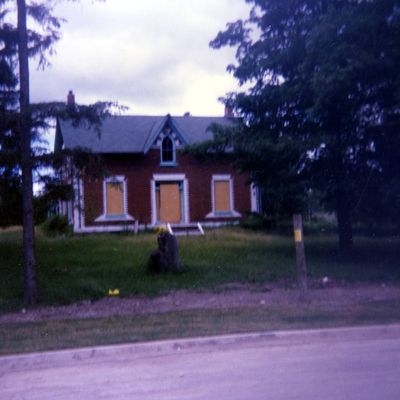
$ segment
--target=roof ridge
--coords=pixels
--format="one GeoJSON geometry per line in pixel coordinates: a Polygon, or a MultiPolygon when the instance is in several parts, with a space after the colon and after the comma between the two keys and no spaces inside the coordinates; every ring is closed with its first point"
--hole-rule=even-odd
{"type": "Polygon", "coordinates": [[[201,115],[192,115],[188,116],[180,115],[167,114],[163,115],[156,115],[136,114],[118,114],[116,115],[110,115],[109,118],[117,117],[122,117],[133,118],[137,117],[144,118],[164,118],[168,115],[169,115],[173,118],[187,119],[196,118],[208,118],[223,119],[227,119],[227,118],[223,116],[201,115]]]}

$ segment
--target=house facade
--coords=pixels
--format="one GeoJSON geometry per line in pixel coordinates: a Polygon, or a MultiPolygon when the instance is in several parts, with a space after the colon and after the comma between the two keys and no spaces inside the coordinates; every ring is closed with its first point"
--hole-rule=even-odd
{"type": "Polygon", "coordinates": [[[107,232],[149,228],[168,223],[173,227],[188,226],[200,223],[205,226],[215,226],[238,221],[250,211],[258,211],[259,206],[257,189],[250,184],[248,175],[238,173],[233,167],[233,160],[228,156],[221,161],[202,163],[189,154],[182,154],[181,150],[187,145],[211,139],[213,134],[207,129],[213,123],[225,125],[234,123],[232,118],[222,117],[196,117],[190,116],[177,117],[167,116],[123,116],[111,117],[104,121],[100,134],[93,129],[81,126],[75,127],[70,123],[57,121],[55,151],[63,149],[84,148],[102,156],[106,173],[105,177],[96,179],[83,176],[73,178],[74,197],[71,201],[60,203],[61,213],[66,214],[76,233],[107,232]]]}

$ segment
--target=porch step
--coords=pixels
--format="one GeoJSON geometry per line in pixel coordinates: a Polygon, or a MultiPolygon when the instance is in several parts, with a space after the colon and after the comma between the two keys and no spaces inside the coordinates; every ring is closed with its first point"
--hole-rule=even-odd
{"type": "Polygon", "coordinates": [[[172,226],[168,223],[167,225],[168,231],[172,234],[176,236],[183,236],[200,235],[204,235],[205,233],[200,223],[194,224],[176,225],[172,226]]]}

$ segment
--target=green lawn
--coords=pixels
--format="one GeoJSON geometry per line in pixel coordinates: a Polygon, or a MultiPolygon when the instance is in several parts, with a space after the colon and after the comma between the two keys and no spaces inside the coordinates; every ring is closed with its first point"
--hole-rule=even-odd
{"type": "MultiPolygon", "coordinates": [[[[129,234],[109,234],[48,238],[37,232],[37,254],[40,300],[41,304],[65,304],[86,299],[97,299],[107,295],[109,288],[119,288],[122,297],[135,294],[154,295],[176,288],[197,289],[213,289],[226,282],[260,283],[293,278],[294,268],[294,251],[292,237],[259,233],[239,228],[227,228],[208,231],[204,237],[179,238],[180,254],[185,267],[184,273],[153,276],[146,273],[146,264],[150,253],[156,246],[156,233],[143,233],[136,236],[129,234]]],[[[333,235],[310,235],[305,238],[309,276],[314,277],[328,276],[338,280],[361,281],[387,281],[400,280],[400,264],[398,260],[399,238],[356,238],[354,255],[347,259],[340,257],[337,251],[337,238],[333,235]]],[[[19,307],[22,291],[22,255],[21,230],[15,229],[0,231],[0,312],[19,307]]]]}
{"type": "Polygon", "coordinates": [[[208,336],[226,334],[281,330],[322,328],[346,326],[398,323],[400,319],[400,303],[397,299],[388,301],[373,301],[343,307],[339,309],[325,308],[300,304],[293,306],[246,307],[227,309],[189,310],[156,314],[127,316],[118,316],[107,318],[67,320],[55,320],[36,322],[0,323],[0,355],[5,354],[43,351],[92,346],[139,342],[166,339],[208,336]]]}

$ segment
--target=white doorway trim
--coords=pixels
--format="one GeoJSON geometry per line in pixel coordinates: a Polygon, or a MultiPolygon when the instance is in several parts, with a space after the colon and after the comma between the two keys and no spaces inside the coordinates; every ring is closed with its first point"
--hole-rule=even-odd
{"type": "Polygon", "coordinates": [[[183,201],[183,214],[182,212],[183,219],[182,224],[190,224],[189,211],[189,188],[188,181],[185,174],[153,174],[151,181],[151,222],[152,226],[156,226],[158,223],[157,219],[156,198],[156,184],[159,182],[182,182],[183,190],[182,203],[183,201]]]}

